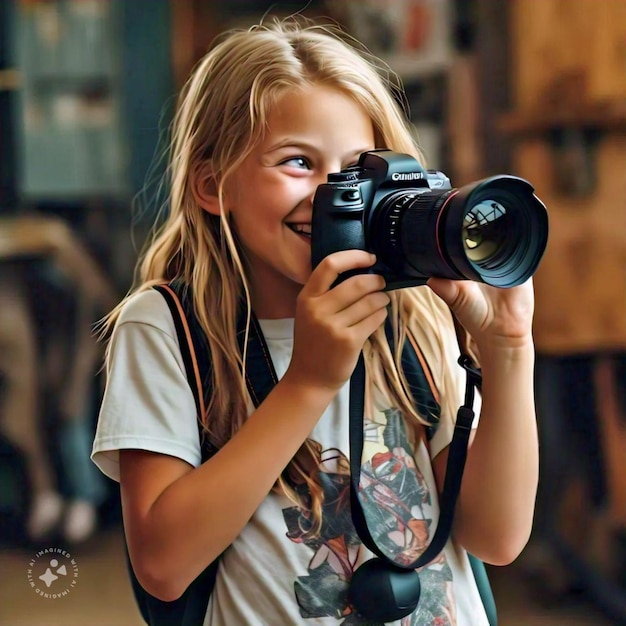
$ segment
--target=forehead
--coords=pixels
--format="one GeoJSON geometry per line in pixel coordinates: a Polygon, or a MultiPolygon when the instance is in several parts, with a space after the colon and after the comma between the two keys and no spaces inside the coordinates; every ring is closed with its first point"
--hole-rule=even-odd
{"type": "Polygon", "coordinates": [[[335,87],[317,84],[313,84],[288,90],[280,95],[268,111],[262,143],[275,141],[281,137],[301,133],[313,135],[340,134],[347,138],[351,135],[361,142],[365,139],[373,138],[373,123],[367,111],[353,96],[335,87]]]}

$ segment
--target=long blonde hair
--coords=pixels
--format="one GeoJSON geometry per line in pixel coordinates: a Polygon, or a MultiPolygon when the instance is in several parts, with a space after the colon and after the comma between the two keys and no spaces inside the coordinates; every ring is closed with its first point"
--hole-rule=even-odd
{"type": "MultiPolygon", "coordinates": [[[[299,17],[266,22],[247,29],[224,33],[193,71],[181,92],[173,125],[169,161],[169,213],[141,257],[133,293],[175,278],[192,287],[194,308],[211,348],[213,369],[213,393],[202,423],[206,435],[214,445],[221,446],[235,433],[247,417],[247,394],[242,374],[243,360],[236,341],[236,317],[251,310],[245,269],[229,220],[206,213],[193,198],[193,173],[209,160],[221,203],[224,184],[263,136],[269,109],[285,91],[307,84],[322,84],[339,89],[359,103],[369,115],[375,129],[376,146],[422,158],[407,115],[408,111],[400,85],[392,71],[333,25],[319,25],[299,17]]],[[[402,375],[398,373],[399,350],[392,354],[382,327],[366,342],[365,351],[369,379],[391,397],[399,409],[423,423],[416,411],[402,375]]],[[[407,289],[391,293],[391,310],[398,347],[403,343],[407,325],[417,326],[418,341],[425,339],[434,351],[433,334],[419,330],[439,305],[420,289],[407,289]]],[[[305,482],[311,487],[313,515],[319,519],[322,498],[310,476],[314,445],[306,441],[277,484],[284,492],[298,501],[293,485],[305,482]]],[[[110,315],[106,323],[111,329],[125,300],[110,315]]]]}

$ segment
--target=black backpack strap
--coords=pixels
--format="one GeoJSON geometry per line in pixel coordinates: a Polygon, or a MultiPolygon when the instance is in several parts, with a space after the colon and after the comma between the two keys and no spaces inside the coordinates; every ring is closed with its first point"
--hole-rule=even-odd
{"type": "MultiPolygon", "coordinates": [[[[199,416],[205,415],[212,391],[212,369],[210,348],[205,334],[194,312],[191,289],[179,282],[175,281],[167,285],[159,285],[154,288],[163,294],[174,318],[188,377],[195,398],[199,416]]],[[[247,388],[254,405],[258,406],[267,396],[278,381],[260,325],[255,315],[251,313],[249,326],[247,317],[243,311],[237,318],[237,339],[241,354],[245,354],[245,369],[247,388]]]]}
{"type": "Polygon", "coordinates": [[[158,285],[153,288],[164,297],[172,315],[186,372],[190,387],[194,396],[198,417],[202,418],[206,413],[205,395],[203,388],[203,382],[194,341],[189,323],[187,318],[188,314],[183,307],[182,298],[171,285],[158,285]]]}
{"type": "Polygon", "coordinates": [[[201,458],[203,463],[216,453],[218,448],[205,436],[202,425],[212,393],[212,370],[210,348],[205,335],[194,312],[193,304],[190,291],[180,282],[173,282],[168,285],[158,285],[154,287],[164,298],[170,310],[174,321],[182,357],[190,387],[193,393],[197,411],[201,448],[201,458]]]}
{"type": "MultiPolygon", "coordinates": [[[[207,399],[210,395],[211,389],[210,355],[207,342],[200,332],[187,295],[180,286],[173,283],[169,285],[158,285],[154,287],[164,298],[172,315],[189,384],[194,396],[201,434],[202,416],[206,414],[207,399]]],[[[128,558],[128,567],[133,591],[141,614],[145,622],[151,626],[200,626],[204,621],[209,598],[215,585],[219,559],[214,560],[189,586],[180,598],[171,602],[162,601],[145,591],[137,579],[128,558]]],[[[216,449],[205,437],[201,446],[203,462],[215,453],[216,449]]]]}
{"type": "Polygon", "coordinates": [[[251,314],[249,330],[247,333],[247,319],[243,314],[238,321],[238,340],[241,352],[245,355],[245,372],[248,391],[255,407],[257,407],[262,403],[273,388],[277,384],[278,380],[264,336],[256,316],[251,314]],[[245,349],[246,339],[247,334],[247,345],[245,349]]]}
{"type": "MultiPolygon", "coordinates": [[[[409,332],[404,343],[401,358],[401,366],[418,411],[421,417],[432,425],[425,427],[427,440],[431,439],[435,432],[440,418],[440,410],[439,393],[434,382],[434,378],[426,360],[414,337],[409,332]]],[[[394,340],[391,324],[388,319],[385,325],[386,335],[392,354],[394,350],[394,340]]]]}
{"type": "MultiPolygon", "coordinates": [[[[204,434],[202,424],[212,392],[212,368],[209,344],[194,311],[191,291],[182,283],[176,281],[167,285],[163,284],[154,287],[164,298],[172,315],[187,376],[196,404],[202,459],[203,463],[219,450],[204,434]]],[[[219,556],[193,581],[180,598],[172,602],[161,601],[145,591],[139,583],[129,562],[129,572],[135,597],[144,621],[151,626],[200,626],[204,621],[209,599],[215,585],[219,561],[219,556]]],[[[256,407],[261,403],[276,383],[277,379],[265,341],[257,319],[252,315],[249,333],[247,329],[247,318],[243,315],[238,319],[237,334],[240,348],[246,355],[246,379],[248,390],[256,407]]]]}
{"type": "MultiPolygon", "coordinates": [[[[198,413],[202,447],[202,458],[203,462],[217,452],[218,448],[204,436],[201,418],[205,416],[212,392],[212,368],[210,348],[205,334],[194,312],[191,290],[182,283],[175,281],[167,285],[158,285],[154,288],[163,295],[172,313],[189,382],[193,392],[198,413]]],[[[245,354],[245,370],[247,389],[256,408],[260,405],[278,381],[262,331],[257,319],[252,313],[248,331],[248,318],[243,312],[237,319],[237,339],[241,354],[245,354]]]]}

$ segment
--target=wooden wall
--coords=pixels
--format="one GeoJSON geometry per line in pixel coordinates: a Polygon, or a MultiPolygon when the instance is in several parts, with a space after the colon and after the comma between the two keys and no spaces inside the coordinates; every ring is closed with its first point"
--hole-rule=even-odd
{"type": "Polygon", "coordinates": [[[623,407],[618,406],[618,386],[623,390],[626,381],[616,379],[609,360],[601,355],[626,349],[626,0],[511,0],[509,18],[511,41],[511,111],[501,120],[501,128],[513,139],[513,171],[531,181],[549,209],[550,239],[544,260],[535,278],[536,298],[535,338],[538,351],[550,355],[598,354],[596,385],[600,423],[600,431],[608,481],[611,522],[626,529],[626,431],[623,407]]]}
{"type": "Polygon", "coordinates": [[[512,109],[502,126],[514,136],[513,166],[516,173],[530,180],[548,207],[551,227],[548,250],[535,280],[537,299],[535,333],[537,348],[546,353],[565,354],[626,348],[626,0],[511,0],[510,11],[512,109]]]}

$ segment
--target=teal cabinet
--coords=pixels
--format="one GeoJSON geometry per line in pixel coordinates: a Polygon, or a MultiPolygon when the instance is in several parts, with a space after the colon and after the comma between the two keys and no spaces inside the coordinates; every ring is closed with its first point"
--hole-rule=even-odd
{"type": "Polygon", "coordinates": [[[20,195],[27,200],[57,200],[68,201],[98,198],[128,199],[141,188],[162,131],[162,109],[172,92],[170,55],[169,4],[166,0],[55,0],[17,0],[15,7],[15,56],[22,78],[19,100],[18,140],[19,184],[20,195]]]}

